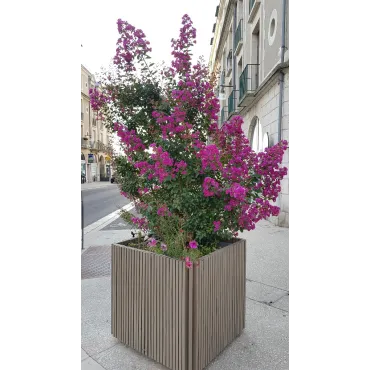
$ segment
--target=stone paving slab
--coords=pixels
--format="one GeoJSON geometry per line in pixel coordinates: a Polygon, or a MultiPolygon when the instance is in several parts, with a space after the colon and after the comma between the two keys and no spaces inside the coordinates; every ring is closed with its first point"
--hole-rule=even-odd
{"type": "Polygon", "coordinates": [[[90,247],[86,252],[82,254],[81,259],[81,278],[86,279],[104,276],[110,276],[111,272],[111,246],[96,246],[94,247],[90,247]]]}
{"type": "Polygon", "coordinates": [[[280,289],[289,290],[289,247],[288,243],[289,237],[289,229],[276,226],[267,221],[263,220],[258,223],[255,230],[249,232],[245,231],[239,234],[239,237],[245,238],[247,243],[247,278],[251,280],[269,285],[280,289]]]}
{"type": "Polygon", "coordinates": [[[273,307],[279,308],[286,311],[289,311],[289,295],[285,295],[280,299],[272,304],[273,307]]]}
{"type": "Polygon", "coordinates": [[[94,246],[110,246],[114,243],[120,242],[128,239],[132,238],[130,230],[122,229],[123,230],[93,231],[89,233],[84,236],[84,249],[81,253],[86,253],[88,249],[94,246]]]}
{"type": "Polygon", "coordinates": [[[82,361],[90,356],[81,348],[81,361],[82,361]]]}
{"type": "Polygon", "coordinates": [[[100,278],[95,278],[82,280],[81,300],[82,304],[81,313],[82,322],[81,331],[82,335],[81,344],[82,349],[90,356],[95,355],[116,345],[119,341],[111,335],[111,294],[110,277],[102,277],[100,278]]]}
{"type": "Polygon", "coordinates": [[[221,353],[206,369],[209,370],[222,370],[226,369],[239,370],[288,370],[288,353],[289,349],[288,336],[288,314],[273,307],[257,302],[251,300],[247,298],[246,303],[246,327],[242,334],[221,353]]]}
{"type": "Polygon", "coordinates": [[[81,364],[81,370],[107,370],[97,362],[93,359],[92,358],[88,358],[88,359],[83,360],[81,364]]]}
{"type": "Polygon", "coordinates": [[[267,304],[272,304],[288,294],[287,290],[284,290],[253,281],[247,280],[246,291],[247,297],[256,301],[267,304]]]}

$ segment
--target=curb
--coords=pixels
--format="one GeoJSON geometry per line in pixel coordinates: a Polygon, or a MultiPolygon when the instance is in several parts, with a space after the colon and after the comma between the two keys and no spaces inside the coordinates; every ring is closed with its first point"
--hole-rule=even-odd
{"type": "Polygon", "coordinates": [[[115,211],[110,214],[91,224],[84,228],[83,230],[84,236],[92,231],[99,231],[96,229],[100,228],[101,229],[105,226],[112,221],[113,221],[118,218],[121,211],[128,211],[134,208],[134,204],[135,203],[131,202],[120,209],[115,211]]]}

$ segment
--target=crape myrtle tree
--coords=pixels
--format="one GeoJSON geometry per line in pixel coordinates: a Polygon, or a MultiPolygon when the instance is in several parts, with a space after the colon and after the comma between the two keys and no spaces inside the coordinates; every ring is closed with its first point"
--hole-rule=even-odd
{"type": "Polygon", "coordinates": [[[186,266],[190,268],[199,257],[221,247],[220,242],[230,240],[238,235],[238,231],[254,229],[257,222],[270,216],[279,214],[279,208],[274,204],[281,190],[280,183],[288,171],[281,164],[284,152],[287,148],[287,142],[283,141],[259,153],[254,152],[242,129],[243,119],[239,116],[234,116],[219,128],[217,124],[219,103],[214,93],[217,75],[211,75],[202,58],[193,65],[190,49],[196,42],[196,31],[189,16],[183,15],[179,39],[172,39],[172,61],[170,66],[150,64],[150,44],[143,31],[119,19],[117,25],[119,35],[116,52],[111,69],[101,72],[99,88],[90,89],[91,104],[107,127],[119,137],[122,153],[113,157],[121,193],[135,203],[137,214],[123,212],[122,217],[134,227],[142,232],[136,246],[173,257],[186,259],[186,266]]]}

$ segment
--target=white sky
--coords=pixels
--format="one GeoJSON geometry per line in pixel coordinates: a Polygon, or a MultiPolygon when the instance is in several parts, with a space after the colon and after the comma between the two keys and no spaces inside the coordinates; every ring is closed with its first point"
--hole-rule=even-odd
{"type": "Polygon", "coordinates": [[[119,1],[113,0],[108,0],[102,3],[90,2],[86,4],[87,13],[81,26],[81,63],[93,73],[99,72],[102,66],[108,67],[110,60],[115,56],[116,42],[119,36],[116,23],[118,18],[127,21],[137,28],[141,28],[152,45],[151,62],[159,62],[163,60],[169,65],[171,58],[171,38],[178,38],[181,21],[181,17],[185,14],[189,15],[197,32],[197,43],[193,48],[193,59],[203,55],[207,64],[211,50],[210,41],[213,36],[212,27],[216,20],[215,13],[219,0],[187,0],[183,1],[177,0],[123,0],[119,1]]]}

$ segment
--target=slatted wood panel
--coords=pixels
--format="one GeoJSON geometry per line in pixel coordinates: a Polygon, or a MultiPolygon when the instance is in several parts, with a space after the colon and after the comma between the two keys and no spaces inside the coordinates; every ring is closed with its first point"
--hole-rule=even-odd
{"type": "Polygon", "coordinates": [[[123,343],[173,370],[202,370],[229,344],[244,330],[246,261],[245,240],[236,240],[236,242],[200,259],[199,266],[187,270],[184,262],[163,256],[117,244],[112,245],[112,334],[123,343]]]}

